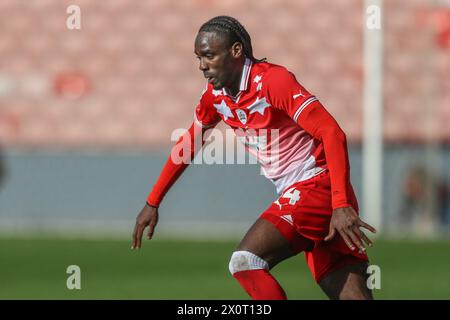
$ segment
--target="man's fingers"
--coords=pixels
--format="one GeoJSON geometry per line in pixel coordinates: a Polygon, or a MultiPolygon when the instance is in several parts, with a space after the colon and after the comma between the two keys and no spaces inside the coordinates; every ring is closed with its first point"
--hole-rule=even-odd
{"type": "Polygon", "coordinates": [[[365,248],[359,235],[360,235],[360,231],[359,228],[355,226],[351,229],[348,229],[347,233],[351,239],[353,243],[357,247],[361,250],[365,251],[365,248]]]}
{"type": "Polygon", "coordinates": [[[376,229],[368,224],[361,220],[359,220],[359,226],[362,227],[363,227],[368,230],[372,232],[372,233],[376,233],[377,232],[376,229]]]}
{"type": "Polygon", "coordinates": [[[151,238],[153,234],[153,230],[152,225],[149,225],[147,233],[147,239],[151,239],[151,238]]]}
{"type": "Polygon", "coordinates": [[[346,230],[341,230],[343,231],[339,231],[340,234],[343,239],[347,245],[352,251],[353,249],[354,251],[355,247],[352,242],[350,238],[345,231],[346,230]]]}
{"type": "Polygon", "coordinates": [[[135,249],[137,242],[137,225],[135,225],[132,237],[132,241],[133,239],[131,249],[135,249]]]}
{"type": "Polygon", "coordinates": [[[373,245],[372,241],[363,233],[365,232],[360,231],[360,235],[361,237],[368,246],[372,247],[373,245]]]}
{"type": "Polygon", "coordinates": [[[135,248],[136,248],[140,249],[141,247],[142,236],[143,230],[142,228],[138,228],[136,239],[136,244],[135,248]]]}
{"type": "Polygon", "coordinates": [[[147,239],[151,239],[154,233],[154,230],[156,223],[150,223],[149,226],[147,234],[147,239]]]}
{"type": "Polygon", "coordinates": [[[139,249],[141,246],[142,237],[145,226],[142,226],[138,224],[136,224],[134,239],[134,241],[132,249],[139,249]]]}
{"type": "Polygon", "coordinates": [[[329,233],[325,238],[324,241],[328,241],[332,239],[334,237],[335,233],[335,228],[332,228],[329,233]]]}

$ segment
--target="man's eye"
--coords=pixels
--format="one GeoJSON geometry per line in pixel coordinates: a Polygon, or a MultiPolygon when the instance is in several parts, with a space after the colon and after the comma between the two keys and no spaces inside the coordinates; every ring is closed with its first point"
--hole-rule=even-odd
{"type": "Polygon", "coordinates": [[[207,54],[206,57],[207,58],[209,59],[213,59],[214,56],[211,54],[207,54]]]}

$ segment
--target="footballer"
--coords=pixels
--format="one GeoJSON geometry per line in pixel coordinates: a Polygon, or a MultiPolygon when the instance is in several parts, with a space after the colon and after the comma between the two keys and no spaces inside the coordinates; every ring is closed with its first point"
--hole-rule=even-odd
{"type": "Polygon", "coordinates": [[[314,279],[330,299],[373,299],[371,290],[366,286],[368,261],[365,247],[373,245],[361,228],[376,232],[374,228],[360,219],[357,200],[350,181],[350,171],[346,135],[318,99],[301,85],[293,74],[284,67],[253,57],[251,38],[245,29],[236,19],[226,16],[218,16],[208,21],[201,26],[195,40],[195,53],[199,61],[199,68],[208,82],[194,113],[194,120],[189,130],[179,139],[136,220],[133,236],[132,249],[140,248],[144,230],[148,227],[147,238],[151,239],[158,221],[158,208],[164,196],[189,164],[189,161],[174,161],[178,159],[192,160],[198,150],[193,143],[207,131],[222,121],[234,130],[238,137],[245,139],[257,134],[259,143],[245,143],[246,150],[256,156],[264,174],[275,185],[279,198],[268,206],[248,231],[230,258],[229,267],[230,272],[252,299],[287,299],[284,290],[270,272],[273,267],[284,260],[303,252],[314,279]]]}

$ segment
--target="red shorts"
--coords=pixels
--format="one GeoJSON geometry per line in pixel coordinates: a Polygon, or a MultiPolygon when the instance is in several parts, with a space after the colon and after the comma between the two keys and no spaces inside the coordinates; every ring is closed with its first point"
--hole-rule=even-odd
{"type": "MultiPolygon", "coordinates": [[[[331,186],[328,170],[310,179],[291,185],[284,192],[260,217],[272,223],[289,242],[294,253],[305,252],[306,260],[315,280],[318,282],[331,272],[347,265],[369,260],[364,252],[349,249],[340,235],[336,233],[333,239],[326,242],[322,240],[329,234],[329,226],[332,213],[331,200],[331,186]]],[[[351,187],[351,205],[358,212],[359,210],[357,200],[351,187]]]]}

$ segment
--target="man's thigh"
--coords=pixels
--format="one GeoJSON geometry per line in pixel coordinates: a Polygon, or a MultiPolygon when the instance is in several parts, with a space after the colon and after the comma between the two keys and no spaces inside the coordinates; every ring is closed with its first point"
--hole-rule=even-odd
{"type": "Polygon", "coordinates": [[[280,262],[294,255],[289,243],[272,223],[264,219],[258,219],[250,228],[240,243],[237,250],[241,251],[242,250],[251,252],[269,263],[270,269],[280,262]]]}
{"type": "Polygon", "coordinates": [[[368,262],[358,262],[360,263],[350,264],[345,266],[329,274],[320,281],[319,285],[325,293],[330,299],[349,300],[373,300],[372,291],[368,288],[367,283],[368,276],[367,272],[368,262]]]}

